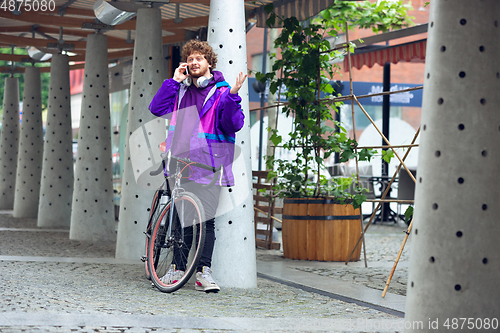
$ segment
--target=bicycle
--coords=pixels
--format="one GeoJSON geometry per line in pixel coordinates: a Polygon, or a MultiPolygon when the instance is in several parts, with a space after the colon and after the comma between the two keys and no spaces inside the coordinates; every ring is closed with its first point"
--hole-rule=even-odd
{"type": "Polygon", "coordinates": [[[153,197],[146,234],[146,254],[142,259],[145,263],[146,276],[161,292],[173,292],[182,287],[191,277],[195,271],[202,254],[204,245],[206,232],[205,217],[203,206],[198,197],[193,193],[185,191],[182,187],[181,180],[184,170],[197,167],[212,171],[214,175],[209,185],[200,185],[204,187],[212,187],[217,180],[218,176],[222,175],[222,166],[217,168],[184,158],[174,157],[170,153],[162,155],[162,163],[157,170],[150,172],[153,177],[163,171],[166,165],[170,165],[171,158],[175,163],[175,173],[170,177],[165,177],[165,180],[155,193],[153,197]],[[174,269],[184,271],[183,276],[176,276],[175,280],[161,279],[174,269]],[[169,178],[173,180],[173,186],[171,190],[169,178]]]}

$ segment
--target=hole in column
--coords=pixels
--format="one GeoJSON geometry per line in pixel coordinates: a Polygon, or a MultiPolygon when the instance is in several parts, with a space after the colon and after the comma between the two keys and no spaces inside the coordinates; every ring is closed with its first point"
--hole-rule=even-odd
{"type": "Polygon", "coordinates": [[[457,284],[458,285],[454,285],[456,286],[454,287],[456,291],[460,291],[461,289],[461,285],[457,284]]]}
{"type": "Polygon", "coordinates": [[[462,18],[460,21],[461,26],[462,25],[466,25],[467,22],[466,19],[462,18]]]}
{"type": "Polygon", "coordinates": [[[459,74],[460,79],[461,78],[464,78],[466,75],[467,74],[463,71],[462,70],[459,74]]]}
{"type": "Polygon", "coordinates": [[[230,220],[229,222],[228,220],[228,224],[232,225],[230,224],[234,223],[230,220]]]}
{"type": "Polygon", "coordinates": [[[229,32],[232,33],[233,31],[232,27],[231,29],[230,27],[229,32]]]}
{"type": "Polygon", "coordinates": [[[488,208],[486,204],[483,204],[482,206],[482,210],[484,210],[484,211],[488,209],[486,208],[488,208]]]}
{"type": "Polygon", "coordinates": [[[149,59],[150,60],[154,59],[150,56],[149,59]]]}
{"type": "Polygon", "coordinates": [[[411,284],[411,287],[414,287],[414,282],[412,280],[411,284]]]}
{"type": "Polygon", "coordinates": [[[464,235],[463,234],[461,231],[457,231],[456,234],[457,237],[460,238],[464,235]]]}
{"type": "Polygon", "coordinates": [[[487,151],[485,150],[484,149],[481,153],[481,154],[483,157],[487,156],[487,151]]]}
{"type": "Polygon", "coordinates": [[[427,73],[427,77],[429,80],[430,77],[430,73],[427,73]]]}
{"type": "Polygon", "coordinates": [[[446,47],[444,45],[442,46],[441,46],[440,50],[441,52],[445,52],[446,51],[446,47]]]}
{"type": "Polygon", "coordinates": [[[245,242],[247,239],[247,237],[244,237],[245,242]]]}
{"type": "Polygon", "coordinates": [[[422,183],[422,177],[420,177],[419,180],[420,183],[422,183]]]}
{"type": "Polygon", "coordinates": [[[232,188],[229,188],[228,191],[231,192],[232,192],[232,188]]]}
{"type": "Polygon", "coordinates": [[[438,204],[436,203],[435,203],[432,205],[432,209],[435,210],[439,209],[438,208],[438,204]]]}
{"type": "Polygon", "coordinates": [[[496,19],[494,22],[494,26],[497,27],[498,27],[498,22],[496,19]]]}
{"type": "Polygon", "coordinates": [[[443,98],[439,98],[437,102],[439,105],[443,104],[444,101],[443,98]]]}
{"type": "Polygon", "coordinates": [[[423,125],[423,130],[426,130],[426,125],[423,125]]]}
{"type": "Polygon", "coordinates": [[[457,181],[458,181],[459,184],[463,184],[464,182],[464,178],[460,177],[459,177],[457,181]]]}
{"type": "Polygon", "coordinates": [[[486,101],[483,97],[480,101],[481,104],[484,105],[485,105],[486,101]]]}
{"type": "Polygon", "coordinates": [[[484,263],[482,264],[487,264],[488,263],[488,259],[487,258],[483,258],[482,262],[484,263]]]}
{"type": "Polygon", "coordinates": [[[221,48],[222,50],[223,46],[222,44],[221,44],[219,44],[219,48],[221,48]]]}
{"type": "Polygon", "coordinates": [[[459,130],[464,130],[465,127],[464,124],[459,124],[458,127],[459,130]]]}
{"type": "Polygon", "coordinates": [[[431,263],[434,263],[435,261],[435,259],[432,255],[429,260],[430,260],[431,263]]]}
{"type": "Polygon", "coordinates": [[[231,60],[229,60],[229,64],[233,64],[233,61],[231,60]]]}
{"type": "Polygon", "coordinates": [[[436,157],[440,157],[441,156],[441,152],[440,151],[436,151],[435,154],[436,157]]]}
{"type": "Polygon", "coordinates": [[[480,52],[484,52],[485,51],[485,47],[481,45],[479,48],[479,50],[480,52]]]}
{"type": "Polygon", "coordinates": [[[239,49],[243,48],[242,47],[242,45],[239,45],[239,49]]]}
{"type": "Polygon", "coordinates": [[[497,79],[499,79],[500,78],[500,74],[498,71],[496,74],[497,79]]]}

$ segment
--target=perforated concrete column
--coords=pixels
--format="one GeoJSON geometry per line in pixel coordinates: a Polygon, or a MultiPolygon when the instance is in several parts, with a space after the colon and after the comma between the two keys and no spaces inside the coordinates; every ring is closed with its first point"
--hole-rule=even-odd
{"type": "Polygon", "coordinates": [[[42,113],[40,69],[36,67],[27,67],[25,71],[25,83],[24,87],[22,119],[19,143],[19,148],[16,181],[16,187],[13,216],[18,218],[23,217],[37,217],[38,211],[43,152],[43,136],[42,113]]]}
{"type": "MultiPolygon", "coordinates": [[[[236,186],[222,189],[216,221],[216,239],[212,264],[214,278],[221,287],[256,288],[256,272],[255,241],[253,221],[253,198],[251,184],[250,137],[248,88],[246,80],[239,93],[242,98],[241,105],[245,115],[244,127],[236,135],[236,142],[237,146],[235,160],[232,168],[236,186]]],[[[222,72],[226,80],[231,86],[235,84],[237,75],[242,72],[247,74],[246,38],[244,4],[244,0],[212,0],[210,8],[208,41],[217,54],[218,58],[216,69],[222,72]]]]}
{"type": "Polygon", "coordinates": [[[18,152],[19,128],[19,85],[18,78],[5,78],[2,125],[0,140],[0,210],[12,210],[14,205],[16,175],[18,152]]]}
{"type": "Polygon", "coordinates": [[[95,242],[100,241],[112,241],[116,240],[113,197],[112,174],[112,162],[110,120],[109,95],[109,83],[107,49],[107,36],[100,34],[92,34],[87,37],[87,44],[83,84],[80,126],[76,161],[70,232],[70,239],[95,242]]]}
{"type": "Polygon", "coordinates": [[[69,228],[70,223],[71,205],[73,189],[73,167],[72,138],[70,93],[68,56],[57,54],[52,56],[47,115],[45,134],[39,206],[37,223],[38,227],[48,227],[69,228]]]}
{"type": "Polygon", "coordinates": [[[447,1],[432,1],[427,49],[421,126],[422,134],[418,166],[415,208],[415,224],[413,228],[406,311],[407,331],[479,331],[479,325],[493,331],[492,320],[500,314],[500,291],[498,287],[500,267],[499,217],[500,179],[497,172],[500,165],[500,94],[500,86],[500,1],[487,0],[476,3],[465,0],[447,1]],[[473,318],[464,323],[460,318],[473,318]],[[417,326],[423,324],[423,330],[417,326]]]}
{"type": "MultiPolygon", "coordinates": [[[[151,170],[159,165],[161,151],[158,147],[166,138],[165,120],[152,115],[148,109],[150,103],[163,81],[163,65],[161,31],[161,14],[159,9],[145,8],[138,11],[134,49],[133,68],[130,92],[124,166],[122,180],[117,244],[116,249],[116,258],[134,260],[139,260],[145,253],[145,237],[143,233],[146,229],[152,197],[159,184],[148,176],[151,170]]],[[[157,179],[162,180],[161,174],[157,179]]]]}

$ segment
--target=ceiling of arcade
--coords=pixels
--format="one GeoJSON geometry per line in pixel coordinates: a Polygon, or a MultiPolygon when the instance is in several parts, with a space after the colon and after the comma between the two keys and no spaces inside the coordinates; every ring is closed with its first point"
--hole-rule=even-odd
{"type": "MultiPolygon", "coordinates": [[[[95,17],[93,7],[96,0],[28,0],[32,8],[28,11],[27,2],[18,1],[19,11],[15,11],[14,4],[15,0],[0,0],[0,47],[9,47],[24,48],[32,46],[48,53],[59,52],[55,46],[62,43],[70,45],[71,61],[77,63],[72,65],[72,69],[83,68],[85,57],[86,37],[102,25],[95,17]]],[[[161,8],[162,18],[163,45],[174,45],[179,44],[190,38],[203,28],[208,26],[210,0],[162,0],[162,5],[156,0],[154,6],[161,8]]],[[[134,44],[136,17],[113,27],[108,26],[100,31],[108,36],[108,53],[110,62],[132,57],[134,44]]],[[[27,65],[31,60],[25,55],[0,54],[0,60],[15,62],[19,66],[27,65]]],[[[251,17],[251,13],[263,4],[271,2],[273,0],[245,0],[247,18],[251,17]]],[[[49,66],[45,70],[50,71],[49,66]]]]}

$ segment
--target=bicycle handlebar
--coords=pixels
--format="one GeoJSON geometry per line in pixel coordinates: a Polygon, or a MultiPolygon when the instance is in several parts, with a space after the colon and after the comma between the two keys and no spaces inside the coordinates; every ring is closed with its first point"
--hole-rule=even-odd
{"type": "Polygon", "coordinates": [[[209,184],[205,185],[202,185],[202,187],[210,187],[214,185],[218,178],[220,178],[221,171],[224,167],[222,165],[217,168],[198,162],[193,161],[188,158],[183,158],[172,156],[170,151],[167,153],[161,153],[162,162],[158,168],[158,169],[150,172],[150,176],[155,176],[161,173],[165,168],[166,162],[171,158],[175,159],[175,160],[183,162],[187,164],[202,168],[203,169],[211,171],[214,173],[214,176],[209,184]]]}

